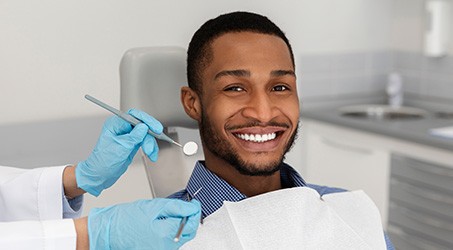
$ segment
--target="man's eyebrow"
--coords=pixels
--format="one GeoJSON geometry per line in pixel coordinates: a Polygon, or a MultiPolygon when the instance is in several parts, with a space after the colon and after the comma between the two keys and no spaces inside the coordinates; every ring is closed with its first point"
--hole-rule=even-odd
{"type": "Polygon", "coordinates": [[[250,71],[246,70],[223,70],[225,71],[221,71],[215,75],[215,80],[221,77],[226,76],[246,77],[250,77],[251,74],[250,71]]]}
{"type": "Polygon", "coordinates": [[[276,77],[288,75],[296,77],[294,76],[296,76],[294,71],[292,70],[273,70],[275,71],[271,71],[271,76],[276,77]]]}
{"type": "MultiPolygon", "coordinates": [[[[217,79],[224,76],[228,76],[245,77],[250,77],[251,75],[250,71],[246,70],[225,70],[216,74],[215,78],[213,79],[217,79]]],[[[274,70],[269,74],[273,77],[276,77],[288,75],[296,77],[295,76],[295,72],[292,70],[274,70]]]]}

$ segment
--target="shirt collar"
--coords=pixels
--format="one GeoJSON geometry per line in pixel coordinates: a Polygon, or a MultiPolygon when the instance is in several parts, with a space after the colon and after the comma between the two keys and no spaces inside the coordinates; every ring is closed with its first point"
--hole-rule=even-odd
{"type": "MultiPolygon", "coordinates": [[[[198,161],[195,166],[186,188],[188,194],[191,199],[196,199],[201,203],[203,216],[204,217],[208,216],[217,210],[222,206],[224,201],[236,202],[247,198],[247,196],[243,194],[238,190],[209,170],[204,165],[204,161],[198,161]]],[[[299,174],[291,167],[283,162],[280,172],[282,182],[282,186],[286,188],[306,186],[305,182],[299,174]]]]}

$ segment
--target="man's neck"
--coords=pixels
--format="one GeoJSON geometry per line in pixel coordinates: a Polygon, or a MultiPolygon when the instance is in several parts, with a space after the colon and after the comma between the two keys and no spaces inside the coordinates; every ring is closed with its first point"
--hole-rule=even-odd
{"type": "Polygon", "coordinates": [[[220,159],[208,159],[208,156],[205,161],[205,166],[211,171],[234,187],[239,191],[248,197],[250,197],[261,194],[277,190],[282,188],[280,175],[280,171],[278,171],[273,174],[269,176],[251,176],[242,174],[233,166],[220,159]]]}

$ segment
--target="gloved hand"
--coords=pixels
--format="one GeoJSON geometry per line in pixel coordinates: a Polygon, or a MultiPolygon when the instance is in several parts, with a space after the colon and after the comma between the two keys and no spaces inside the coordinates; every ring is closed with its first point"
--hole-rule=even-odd
{"type": "Polygon", "coordinates": [[[177,249],[190,240],[194,238],[200,221],[201,211],[200,203],[195,199],[190,202],[174,199],[155,198],[151,200],[141,200],[131,203],[122,204],[103,208],[95,208],[90,211],[88,218],[88,230],[90,249],[156,249],[160,250],[169,249],[177,249]],[[182,218],[189,215],[186,226],[185,225],[179,242],[173,242],[182,219],[182,218]]]}
{"type": "Polygon", "coordinates": [[[78,164],[75,170],[76,178],[78,187],[95,196],[97,196],[105,189],[113,185],[127,169],[137,151],[141,146],[144,152],[152,161],[156,161],[158,157],[158,147],[155,138],[147,133],[148,128],[158,134],[162,133],[163,127],[160,122],[142,111],[132,109],[127,112],[131,115],[144,122],[134,127],[127,122],[116,116],[109,118],[104,124],[101,134],[95,147],[88,159],[78,164]]]}

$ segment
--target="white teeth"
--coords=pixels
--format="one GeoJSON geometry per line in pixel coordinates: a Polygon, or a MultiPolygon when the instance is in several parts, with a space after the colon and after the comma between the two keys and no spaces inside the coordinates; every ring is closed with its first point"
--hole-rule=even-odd
{"type": "Polygon", "coordinates": [[[276,138],[276,133],[270,133],[268,134],[236,134],[236,136],[244,140],[254,142],[264,142],[272,140],[276,138]]]}

